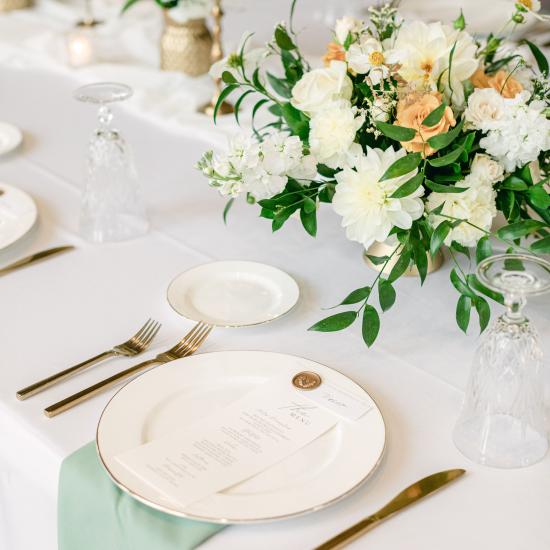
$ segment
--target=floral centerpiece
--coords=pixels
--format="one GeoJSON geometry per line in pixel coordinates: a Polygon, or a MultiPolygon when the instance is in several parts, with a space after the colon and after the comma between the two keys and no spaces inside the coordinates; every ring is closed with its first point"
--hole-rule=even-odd
{"type": "Polygon", "coordinates": [[[237,196],[259,206],[260,216],[270,220],[275,232],[296,212],[308,234],[316,236],[318,203],[330,203],[348,238],[368,248],[375,242],[392,244],[390,255],[369,258],[381,268],[392,265],[388,274],[378,273],[371,284],[350,292],[340,305],[346,309],[319,321],[310,329],[320,331],[340,331],[361,318],[363,339],[369,347],[377,339],[381,314],[395,304],[394,282],[414,265],[424,283],[429,259],[445,244],[455,265],[449,277],[458,294],[456,322],[466,332],[472,310],[478,314],[481,331],[486,327],[491,313],[486,297],[502,302],[502,296],[482,286],[473,273],[474,263],[492,254],[492,243],[496,238],[508,249],[521,249],[533,254],[550,253],[550,198],[547,185],[550,173],[550,90],[548,62],[539,47],[527,40],[515,45],[507,36],[528,17],[540,17],[538,0],[521,0],[511,6],[511,19],[503,30],[480,39],[469,34],[462,12],[452,24],[402,21],[394,4],[371,9],[367,23],[347,16],[338,20],[322,68],[311,68],[300,51],[292,24],[293,1],[289,26],[277,24],[272,41],[263,49],[250,49],[250,36],[245,36],[239,48],[212,68],[225,82],[218,106],[231,94],[240,94],[235,104],[235,117],[244,99],[255,95],[251,135],[234,137],[227,153],[218,156],[209,150],[197,164],[212,186],[229,199],[223,217],[237,196]],[[264,107],[274,119],[259,129],[254,126],[255,114],[264,107]],[[266,57],[279,57],[283,70],[279,76],[265,68],[266,57]],[[498,211],[508,222],[495,232],[491,229],[498,211]]]}

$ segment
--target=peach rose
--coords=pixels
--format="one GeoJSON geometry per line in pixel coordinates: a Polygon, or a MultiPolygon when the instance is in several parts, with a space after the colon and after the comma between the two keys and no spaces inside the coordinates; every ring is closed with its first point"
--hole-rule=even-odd
{"type": "Polygon", "coordinates": [[[471,78],[471,81],[475,88],[492,88],[499,92],[504,98],[513,98],[523,90],[523,85],[518,81],[506,71],[500,70],[493,75],[487,75],[482,69],[478,69],[471,78]]]}
{"type": "Polygon", "coordinates": [[[422,121],[435,109],[442,104],[441,95],[439,92],[422,93],[418,92],[413,92],[398,101],[397,108],[397,115],[395,124],[399,126],[415,129],[417,131],[416,135],[412,140],[405,142],[400,142],[404,149],[410,152],[422,152],[424,157],[431,156],[437,151],[427,144],[428,139],[439,134],[447,132],[451,126],[455,126],[456,122],[451,108],[447,106],[443,115],[439,122],[433,126],[426,126],[422,125],[422,121]]]}
{"type": "Polygon", "coordinates": [[[343,48],[340,44],[333,42],[327,43],[327,52],[323,58],[325,66],[328,66],[332,60],[345,61],[345,52],[343,48]]]}

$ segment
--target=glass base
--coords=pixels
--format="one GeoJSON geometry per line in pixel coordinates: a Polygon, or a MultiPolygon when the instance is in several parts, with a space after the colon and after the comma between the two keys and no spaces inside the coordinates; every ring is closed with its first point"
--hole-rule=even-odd
{"type": "Polygon", "coordinates": [[[548,442],[546,436],[512,416],[505,414],[494,414],[478,418],[471,419],[458,422],[453,433],[454,442],[459,451],[472,461],[480,464],[497,468],[518,468],[530,466],[544,458],[548,449],[548,442]]]}
{"type": "Polygon", "coordinates": [[[119,215],[113,219],[109,219],[107,223],[101,223],[96,220],[81,220],[79,232],[82,237],[86,240],[93,243],[97,243],[118,242],[137,238],[147,233],[150,225],[146,219],[130,215],[119,215]]]}

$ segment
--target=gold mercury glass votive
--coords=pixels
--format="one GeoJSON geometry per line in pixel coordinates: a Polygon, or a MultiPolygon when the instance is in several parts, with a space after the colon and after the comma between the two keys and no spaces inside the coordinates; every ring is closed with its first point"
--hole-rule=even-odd
{"type": "Polygon", "coordinates": [[[23,9],[30,7],[32,3],[32,0],[0,0],[0,12],[5,12],[14,10],[23,9]]]}

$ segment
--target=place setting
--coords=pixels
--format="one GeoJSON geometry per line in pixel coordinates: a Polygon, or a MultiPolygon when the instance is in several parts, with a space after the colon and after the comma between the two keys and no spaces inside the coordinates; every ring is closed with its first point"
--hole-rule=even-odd
{"type": "MultiPolygon", "coordinates": [[[[158,20],[158,68],[168,84],[175,76],[202,99],[183,132],[131,107],[144,91],[138,81],[127,83],[120,57],[120,82],[91,79],[103,55],[101,41],[114,29],[114,7],[80,3],[85,16],[59,36],[66,51],[64,101],[72,102],[75,127],[89,128],[79,177],[44,152],[33,161],[54,173],[61,207],[73,207],[69,240],[10,256],[31,242],[41,214],[33,197],[15,185],[0,181],[0,282],[6,289],[28,267],[26,284],[48,285],[35,263],[51,261],[48,277],[78,281],[75,303],[87,292],[97,308],[63,303],[63,308],[32,320],[40,331],[36,346],[20,346],[24,322],[17,318],[5,351],[17,347],[6,396],[0,395],[0,425],[5,425],[6,449],[0,460],[17,492],[5,493],[18,510],[0,521],[0,547],[23,550],[42,542],[21,523],[41,510],[55,536],[37,522],[45,550],[192,550],[199,547],[331,550],[362,546],[460,549],[474,545],[512,550],[519,539],[531,550],[544,550],[543,513],[548,484],[544,475],[549,443],[548,404],[543,352],[548,319],[530,310],[530,305],[544,306],[550,290],[550,68],[545,49],[529,32],[550,24],[549,8],[531,0],[512,1],[490,33],[469,8],[428,22],[426,7],[399,6],[399,2],[349,7],[349,13],[289,0],[286,20],[276,19],[280,5],[268,7],[276,23],[264,45],[257,3],[239,9],[223,0],[160,1],[153,5],[130,0],[117,8],[116,17],[158,20]],[[219,239],[240,209],[231,210],[238,200],[257,212],[219,239]],[[190,209],[166,220],[158,196],[190,209]],[[195,227],[185,215],[199,204],[201,239],[187,237],[195,227]],[[314,54],[301,45],[311,30],[324,49],[314,54]],[[206,137],[213,132],[195,159],[184,146],[206,137]],[[45,340],[56,363],[39,355],[45,340]],[[489,517],[474,521],[491,506],[499,526],[489,517]],[[327,21],[326,35],[307,25],[327,21]],[[214,147],[231,128],[227,148],[214,147]],[[33,466],[42,486],[25,477],[33,466]],[[69,264],[75,251],[89,263],[69,264]],[[268,234],[253,231],[259,223],[268,224],[268,234]],[[237,21],[243,38],[233,41],[237,21]],[[47,448],[55,471],[43,457],[47,448]],[[461,529],[452,531],[459,513],[461,529]],[[257,9],[247,22],[246,9],[257,9]]],[[[0,157],[18,149],[24,136],[17,127],[0,121],[0,157]]],[[[10,319],[26,295],[8,296],[10,319]]],[[[67,137],[44,132],[60,149],[67,146],[67,137]]],[[[1,12],[34,9],[27,6],[1,6],[1,12]]],[[[119,45],[133,44],[129,33],[119,45]]]]}

